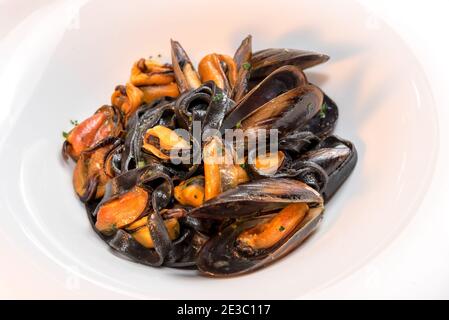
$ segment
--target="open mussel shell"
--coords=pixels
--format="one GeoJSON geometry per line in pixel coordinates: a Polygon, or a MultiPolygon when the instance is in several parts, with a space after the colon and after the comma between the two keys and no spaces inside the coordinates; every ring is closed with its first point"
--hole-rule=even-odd
{"type": "MultiPolygon", "coordinates": [[[[296,133],[290,136],[291,140],[284,141],[284,146],[277,152],[283,154],[281,163],[273,162],[273,171],[261,170],[254,161],[247,163],[253,178],[292,178],[304,182],[315,190],[321,193],[325,201],[328,201],[349,176],[353,170],[357,161],[357,152],[355,146],[349,141],[340,138],[334,135],[317,142],[315,136],[308,134],[303,135],[296,133]],[[299,152],[292,147],[286,149],[295,141],[293,137],[303,137],[309,139],[300,149],[303,152],[299,152]]],[[[249,150],[249,158],[254,159],[257,149],[249,150]]]]}
{"type": "Polygon", "coordinates": [[[323,99],[323,95],[320,89],[312,85],[302,85],[286,92],[271,100],[258,108],[245,118],[241,120],[240,126],[243,130],[272,129],[277,129],[281,137],[298,128],[301,128],[318,113],[322,105],[323,99]]]}
{"type": "MultiPolygon", "coordinates": [[[[325,190],[329,179],[327,172],[319,165],[311,161],[306,161],[285,151],[278,151],[277,153],[265,155],[265,160],[259,160],[249,163],[248,166],[250,173],[253,179],[270,178],[291,178],[305,183],[318,192],[321,193],[325,190]],[[263,167],[259,166],[261,161],[266,161],[263,167]]],[[[249,158],[253,156],[255,150],[251,150],[249,154],[249,158]]]]}
{"type": "Polygon", "coordinates": [[[328,179],[325,188],[321,191],[325,200],[327,201],[335,194],[338,189],[347,179],[354,169],[358,159],[357,151],[353,143],[347,140],[342,139],[334,135],[326,138],[314,149],[303,154],[299,159],[299,163],[313,163],[322,168],[326,172],[328,179]]]}
{"type": "Polygon", "coordinates": [[[293,65],[303,70],[325,62],[329,60],[329,56],[322,54],[310,51],[291,49],[267,49],[256,52],[252,55],[251,62],[251,79],[260,79],[259,81],[267,76],[272,72],[282,66],[287,65],[293,65]]]}
{"type": "Polygon", "coordinates": [[[62,150],[63,158],[67,160],[69,157],[76,161],[77,161],[82,152],[94,147],[106,140],[119,137],[122,133],[123,129],[123,121],[121,112],[117,107],[113,106],[104,105],[97,110],[94,114],[77,125],[69,132],[63,145],[62,150]]]}
{"type": "Polygon", "coordinates": [[[322,218],[323,210],[322,201],[318,195],[314,206],[310,205],[303,219],[285,236],[272,246],[265,249],[248,254],[239,249],[238,238],[243,232],[265,223],[271,219],[273,215],[258,216],[236,221],[222,230],[215,236],[205,243],[198,255],[197,264],[199,270],[204,274],[215,277],[225,277],[242,275],[256,270],[266,266],[283,257],[296,248],[317,228],[322,218]]]}
{"type": "Polygon", "coordinates": [[[169,99],[160,99],[148,105],[141,106],[129,120],[127,128],[127,133],[121,157],[121,173],[156,162],[162,163],[168,168],[172,168],[180,178],[184,178],[193,174],[197,167],[194,163],[185,157],[197,157],[200,150],[198,143],[188,132],[184,132],[189,138],[187,142],[194,151],[193,155],[187,150],[178,150],[181,152],[177,156],[181,165],[173,165],[171,155],[169,160],[157,157],[147,150],[143,150],[144,145],[149,141],[144,141],[147,131],[158,126],[169,129],[171,131],[177,128],[177,120],[175,103],[169,99]],[[189,163],[185,165],[182,163],[189,163]]]}
{"type": "MultiPolygon", "coordinates": [[[[109,181],[107,185],[104,197],[98,205],[87,204],[88,215],[94,229],[105,242],[119,254],[131,260],[144,264],[154,266],[161,266],[173,249],[173,242],[171,241],[163,220],[160,214],[160,210],[169,204],[173,190],[173,184],[171,178],[157,168],[147,167],[129,171],[109,181]],[[136,187],[148,194],[148,201],[145,208],[141,212],[140,217],[149,214],[148,223],[147,225],[154,243],[154,249],[150,249],[146,248],[135,240],[129,233],[122,229],[116,229],[112,228],[110,232],[101,232],[97,229],[98,221],[98,215],[103,205],[108,204],[135,189],[136,187]]],[[[132,221],[136,221],[137,217],[132,221]]]]}
{"type": "MultiPolygon", "coordinates": [[[[271,122],[278,120],[287,112],[292,112],[296,114],[307,112],[307,114],[313,113],[312,116],[317,112],[317,103],[323,98],[312,99],[313,94],[320,95],[319,90],[312,89],[312,86],[306,87],[307,81],[305,76],[300,69],[293,66],[285,66],[278,69],[272,73],[246,95],[229,113],[224,120],[222,126],[222,131],[233,128],[246,121],[247,127],[257,124],[262,125],[264,121],[271,122]],[[309,107],[308,103],[302,103],[300,94],[311,94],[310,100],[317,100],[309,107]],[[303,90],[298,88],[304,87],[303,90]],[[291,108],[295,105],[297,107],[291,108]]],[[[285,122],[281,124],[285,127],[285,122]]]]}
{"type": "Polygon", "coordinates": [[[275,210],[280,209],[292,203],[320,203],[321,197],[319,193],[312,188],[297,180],[280,178],[267,178],[253,181],[239,185],[232,189],[226,191],[207,201],[201,206],[189,212],[189,216],[200,218],[215,219],[240,218],[251,216],[260,215],[275,210]]]}
{"type": "Polygon", "coordinates": [[[101,198],[104,193],[104,186],[111,177],[109,168],[107,159],[110,152],[122,143],[120,139],[111,137],[102,141],[96,145],[82,152],[77,161],[73,174],[72,180],[75,191],[82,202],[86,202],[96,198],[101,198]]]}
{"type": "Polygon", "coordinates": [[[179,89],[181,93],[194,89],[198,88],[201,84],[200,78],[191,61],[187,54],[178,41],[171,40],[171,50],[172,62],[175,78],[179,89]]]}

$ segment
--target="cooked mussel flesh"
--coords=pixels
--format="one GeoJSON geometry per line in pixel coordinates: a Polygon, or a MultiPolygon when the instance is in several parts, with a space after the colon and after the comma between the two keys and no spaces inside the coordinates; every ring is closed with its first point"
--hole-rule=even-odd
{"type": "Polygon", "coordinates": [[[119,137],[122,133],[123,127],[121,113],[115,106],[105,106],[98,109],[95,114],[78,124],[68,133],[62,149],[64,158],[70,157],[74,160],[78,159],[83,151],[93,147],[105,140],[119,137]]]}
{"type": "Polygon", "coordinates": [[[223,90],[229,95],[230,95],[236,83],[237,79],[237,75],[238,70],[233,58],[227,55],[213,53],[206,56],[200,61],[198,69],[202,82],[213,81],[219,88],[223,90]]]}
{"type": "MultiPolygon", "coordinates": [[[[291,194],[285,195],[285,198],[271,198],[269,193],[264,200],[265,207],[260,206],[261,199],[249,197],[244,201],[252,210],[251,216],[241,217],[213,237],[204,245],[199,253],[197,264],[200,271],[208,275],[217,277],[241,275],[265,266],[281,258],[294,249],[314,231],[321,219],[323,210],[323,201],[320,195],[305,184],[298,181],[286,179],[281,179],[280,183],[286,183],[300,193],[295,196],[291,194]],[[275,201],[275,205],[271,205],[270,201],[275,201]]],[[[221,206],[209,206],[207,210],[217,211],[223,209],[224,213],[219,216],[235,217],[234,211],[242,213],[239,209],[241,203],[238,196],[230,192],[222,199],[221,206]]],[[[275,185],[274,180],[267,180],[262,184],[264,188],[275,185]]]]}

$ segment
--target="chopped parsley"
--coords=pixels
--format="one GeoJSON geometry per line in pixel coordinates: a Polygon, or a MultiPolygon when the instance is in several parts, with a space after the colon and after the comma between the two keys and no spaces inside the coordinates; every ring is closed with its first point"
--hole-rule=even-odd
{"type": "Polygon", "coordinates": [[[285,230],[285,227],[281,225],[279,228],[279,231],[282,232],[285,230]]]}
{"type": "Polygon", "coordinates": [[[241,121],[239,121],[236,125],[236,129],[242,128],[241,127],[241,121]]]}
{"type": "Polygon", "coordinates": [[[244,68],[242,69],[249,70],[250,70],[251,66],[252,65],[248,62],[244,62],[246,63],[243,63],[242,67],[244,68]]]}
{"type": "Polygon", "coordinates": [[[328,111],[328,107],[326,103],[323,103],[321,107],[321,109],[319,113],[320,118],[322,119],[326,117],[326,112],[328,111]]]}
{"type": "Polygon", "coordinates": [[[212,100],[215,102],[218,102],[222,100],[224,98],[224,94],[222,93],[218,93],[215,95],[214,96],[212,100]]]}
{"type": "Polygon", "coordinates": [[[69,134],[67,132],[63,131],[62,134],[63,138],[66,139],[67,139],[67,138],[69,134]]]}
{"type": "Polygon", "coordinates": [[[75,126],[78,126],[79,124],[78,120],[70,120],[70,123],[75,126]]]}
{"type": "Polygon", "coordinates": [[[246,170],[246,163],[242,163],[241,165],[240,163],[240,167],[245,170],[246,170]]]}

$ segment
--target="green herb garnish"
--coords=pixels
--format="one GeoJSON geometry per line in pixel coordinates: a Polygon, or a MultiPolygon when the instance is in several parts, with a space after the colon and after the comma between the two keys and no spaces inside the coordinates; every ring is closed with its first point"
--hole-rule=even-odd
{"type": "Polygon", "coordinates": [[[245,170],[246,170],[246,163],[242,163],[241,165],[240,163],[240,167],[245,170]]]}
{"type": "Polygon", "coordinates": [[[236,124],[235,128],[236,126],[236,130],[237,129],[241,128],[241,121],[240,121],[236,124]]]}
{"type": "Polygon", "coordinates": [[[214,96],[212,100],[215,102],[218,102],[222,100],[224,98],[224,94],[222,93],[218,93],[215,95],[214,96]]]}
{"type": "Polygon", "coordinates": [[[328,107],[326,103],[323,103],[321,107],[321,109],[319,113],[320,118],[322,118],[322,119],[326,117],[326,113],[328,109],[328,107]]]}
{"type": "Polygon", "coordinates": [[[80,123],[76,120],[70,120],[70,123],[75,126],[78,126],[79,124],[80,123]]]}
{"type": "Polygon", "coordinates": [[[63,131],[62,134],[63,138],[66,139],[67,139],[67,138],[69,134],[67,132],[63,131]]]}
{"type": "Polygon", "coordinates": [[[280,233],[281,232],[285,230],[285,227],[281,225],[279,228],[280,233]]]}
{"type": "Polygon", "coordinates": [[[248,62],[244,62],[246,63],[243,63],[242,67],[246,70],[250,70],[251,66],[252,65],[248,62]]]}

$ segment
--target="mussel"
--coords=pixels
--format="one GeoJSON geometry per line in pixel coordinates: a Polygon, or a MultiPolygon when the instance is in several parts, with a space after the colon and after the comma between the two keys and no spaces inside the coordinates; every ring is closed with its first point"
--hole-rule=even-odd
{"type": "Polygon", "coordinates": [[[113,174],[107,164],[107,158],[110,152],[117,144],[118,140],[113,140],[109,141],[105,140],[104,142],[98,144],[92,148],[82,152],[76,164],[73,174],[73,183],[74,189],[82,202],[86,202],[92,199],[100,199],[104,194],[104,189],[105,185],[109,180],[113,174]]]}
{"type": "Polygon", "coordinates": [[[321,219],[323,210],[323,200],[320,194],[302,182],[289,179],[266,179],[241,185],[222,194],[218,197],[207,202],[200,208],[191,211],[190,215],[204,218],[208,217],[215,219],[238,218],[205,243],[198,255],[197,265],[200,271],[208,275],[217,277],[241,275],[265,266],[284,256],[297,247],[303,240],[307,238],[318,225],[321,219]]]}
{"type": "Polygon", "coordinates": [[[172,83],[165,85],[154,85],[137,87],[130,83],[127,83],[126,86],[118,86],[116,87],[111,99],[113,105],[118,106],[125,116],[125,123],[133,115],[138,108],[144,104],[152,103],[154,101],[161,98],[174,98],[178,96],[179,92],[176,84],[172,83]]]}
{"type": "Polygon", "coordinates": [[[271,48],[256,52],[252,55],[251,62],[251,79],[259,81],[263,79],[275,70],[285,65],[292,65],[296,66],[302,70],[306,69],[325,62],[329,60],[329,56],[315,52],[300,50],[279,48],[281,49],[275,49],[271,48]]]}
{"type": "Polygon", "coordinates": [[[94,210],[90,210],[89,217],[98,233],[109,245],[122,255],[137,262],[153,266],[159,266],[165,263],[173,263],[185,257],[182,255],[174,255],[174,252],[183,253],[175,246],[183,246],[186,237],[192,232],[188,230],[181,230],[178,220],[179,216],[168,215],[165,220],[163,210],[170,202],[173,192],[173,183],[168,173],[157,167],[146,166],[148,167],[133,170],[125,173],[111,180],[106,186],[105,196],[94,210]]]}
{"type": "Polygon", "coordinates": [[[171,40],[171,50],[172,62],[175,76],[180,92],[182,93],[189,90],[198,88],[201,84],[201,80],[192,63],[189,57],[178,41],[171,40]]]}
{"type": "Polygon", "coordinates": [[[190,206],[195,207],[200,207],[204,203],[205,193],[205,187],[204,176],[197,176],[187,179],[189,180],[182,181],[179,185],[174,188],[174,196],[177,201],[182,205],[190,206]]]}
{"type": "Polygon", "coordinates": [[[78,124],[68,133],[63,145],[62,152],[65,159],[69,157],[76,161],[80,157],[81,153],[91,148],[105,140],[117,138],[122,134],[123,126],[121,112],[116,107],[105,105],[98,109],[95,114],[78,124]]]}
{"type": "Polygon", "coordinates": [[[233,59],[233,58],[227,55],[213,53],[206,56],[200,61],[199,66],[199,73],[202,82],[213,81],[217,87],[221,89],[229,95],[230,95],[237,81],[238,71],[236,64],[233,59]]]}
{"type": "MultiPolygon", "coordinates": [[[[264,178],[269,177],[284,178],[288,177],[302,181],[322,194],[323,198],[328,201],[336,191],[345,181],[353,170],[357,161],[357,152],[353,144],[336,136],[330,136],[322,140],[311,141],[306,149],[303,147],[301,153],[295,152],[293,148],[289,148],[293,141],[283,144],[279,144],[279,150],[275,153],[267,153],[259,156],[256,149],[249,151],[249,159],[252,159],[248,166],[252,173],[253,178],[264,178]]],[[[307,136],[310,138],[315,136],[307,136]]]]}
{"type": "Polygon", "coordinates": [[[120,109],[125,116],[129,116],[131,114],[142,104],[144,100],[142,91],[131,83],[127,83],[126,85],[120,85],[116,86],[113,93],[111,97],[111,104],[116,107],[120,109]]]}
{"type": "Polygon", "coordinates": [[[225,191],[233,188],[242,183],[247,182],[249,178],[245,170],[240,165],[235,163],[235,158],[233,152],[232,146],[228,146],[224,145],[222,139],[216,136],[212,136],[204,145],[203,150],[203,154],[205,185],[205,201],[213,198],[225,191]]]}
{"type": "Polygon", "coordinates": [[[231,96],[234,101],[240,101],[244,96],[248,90],[250,75],[252,51],[252,38],[249,34],[242,42],[237,50],[234,55],[234,60],[238,71],[236,83],[235,84],[231,96]]]}
{"type": "Polygon", "coordinates": [[[139,59],[133,66],[131,72],[130,81],[135,87],[158,85],[167,85],[175,82],[174,72],[172,67],[168,64],[162,64],[154,60],[148,59],[139,59]]]}
{"type": "Polygon", "coordinates": [[[301,182],[293,179],[281,178],[267,178],[265,179],[250,181],[232,188],[207,201],[201,206],[189,212],[190,216],[199,218],[216,219],[220,220],[230,218],[243,218],[258,215],[282,208],[291,203],[300,202],[311,197],[315,199],[316,196],[321,197],[317,191],[301,182]]]}
{"type": "MultiPolygon", "coordinates": [[[[358,158],[357,151],[354,144],[337,136],[333,135],[326,138],[319,143],[316,148],[305,153],[298,159],[298,163],[302,164],[306,167],[313,167],[318,166],[324,170],[328,177],[325,187],[321,191],[321,192],[326,202],[331,198],[350,175],[354,169],[358,158]]],[[[310,181],[303,181],[310,184],[318,179],[315,177],[309,177],[310,181]]]]}
{"type": "Polygon", "coordinates": [[[319,112],[323,101],[323,95],[320,89],[312,85],[307,84],[306,78],[300,69],[293,66],[285,66],[278,69],[265,78],[262,82],[250,91],[229,113],[224,119],[221,130],[238,127],[244,129],[277,129],[283,134],[287,133],[296,128],[300,127],[319,112]]]}
{"type": "Polygon", "coordinates": [[[161,98],[168,97],[175,98],[180,94],[176,83],[173,69],[171,65],[167,64],[162,64],[156,61],[149,59],[139,59],[133,66],[131,71],[130,82],[125,86],[121,85],[116,87],[111,99],[111,103],[119,108],[124,114],[127,120],[143,103],[149,103],[161,98]]]}
{"type": "Polygon", "coordinates": [[[336,103],[324,93],[323,105],[322,103],[320,111],[301,128],[300,127],[300,131],[305,132],[310,132],[319,137],[324,138],[332,134],[335,128],[339,115],[339,111],[336,103]]]}

